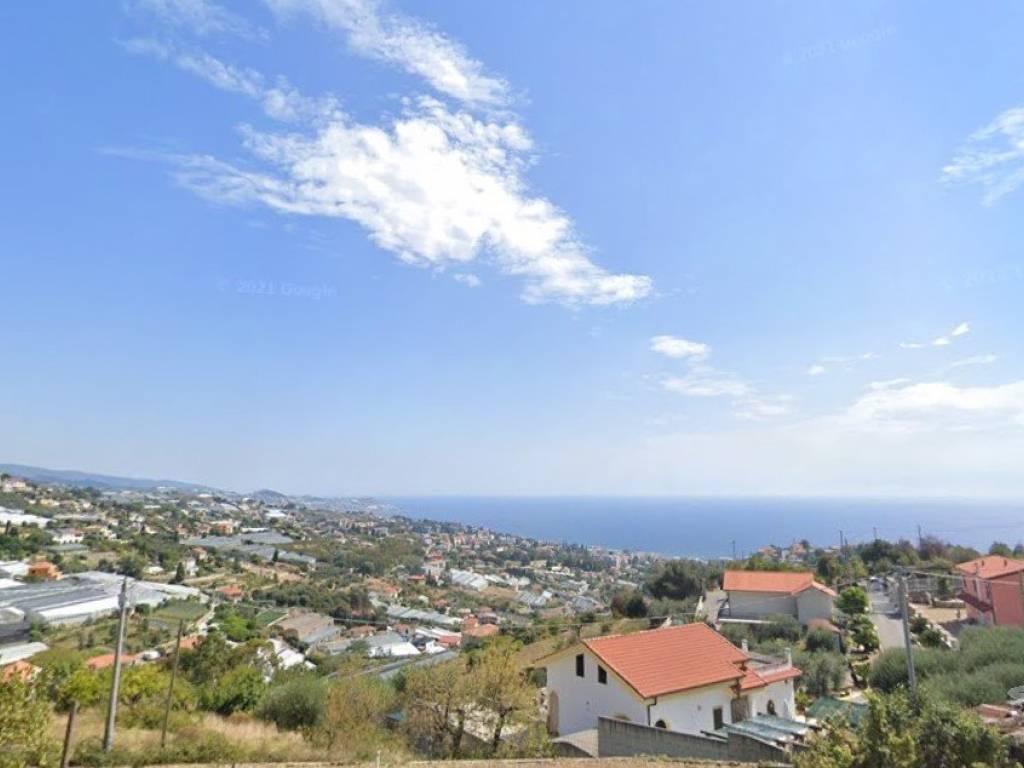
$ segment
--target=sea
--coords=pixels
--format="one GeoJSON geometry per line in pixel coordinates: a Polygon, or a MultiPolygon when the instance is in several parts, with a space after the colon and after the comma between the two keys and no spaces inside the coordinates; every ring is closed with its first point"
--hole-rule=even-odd
{"type": "Polygon", "coordinates": [[[390,498],[386,500],[410,518],[457,522],[551,542],[580,544],[672,556],[708,559],[747,555],[766,545],[785,545],[805,539],[815,546],[836,546],[841,536],[850,544],[876,538],[917,541],[919,535],[931,536],[986,551],[994,540],[1014,545],[1024,541],[1024,502],[913,499],[661,497],[477,497],[433,496],[390,498]]]}

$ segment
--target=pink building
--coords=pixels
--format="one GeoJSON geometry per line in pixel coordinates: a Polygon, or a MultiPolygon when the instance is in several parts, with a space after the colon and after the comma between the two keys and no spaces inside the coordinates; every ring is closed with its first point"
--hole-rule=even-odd
{"type": "Polygon", "coordinates": [[[956,568],[963,581],[963,589],[960,595],[967,605],[969,617],[981,624],[1024,627],[1024,561],[995,555],[990,555],[960,564],[956,568]]]}

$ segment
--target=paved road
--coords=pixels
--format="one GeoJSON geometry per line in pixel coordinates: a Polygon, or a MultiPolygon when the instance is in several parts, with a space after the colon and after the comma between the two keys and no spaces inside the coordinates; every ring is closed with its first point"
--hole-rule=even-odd
{"type": "Polygon", "coordinates": [[[903,647],[903,636],[902,623],[896,612],[897,606],[894,594],[892,600],[884,592],[871,590],[869,594],[870,602],[870,617],[875,626],[879,636],[881,649],[903,647]]]}

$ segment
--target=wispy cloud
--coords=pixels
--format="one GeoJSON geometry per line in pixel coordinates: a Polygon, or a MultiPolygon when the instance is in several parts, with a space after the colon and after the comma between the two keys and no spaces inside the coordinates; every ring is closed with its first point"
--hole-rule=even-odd
{"type": "Polygon", "coordinates": [[[1003,112],[990,123],[971,135],[951,162],[943,168],[942,177],[946,182],[960,182],[980,185],[984,190],[983,203],[990,206],[1002,197],[1016,190],[1024,181],[1024,107],[1014,107],[1003,112]]]}
{"type": "Polygon", "coordinates": [[[962,387],[943,381],[917,383],[899,380],[883,386],[873,386],[849,407],[844,415],[850,424],[863,427],[903,430],[933,429],[937,428],[962,429],[998,428],[1009,426],[1024,427],[1024,380],[993,386],[962,387]]]}
{"type": "Polygon", "coordinates": [[[971,329],[969,322],[961,322],[947,333],[935,338],[931,341],[927,343],[923,342],[900,342],[899,347],[903,349],[922,349],[929,346],[936,347],[943,347],[951,345],[953,340],[969,333],[971,329]]]}
{"type": "Polygon", "coordinates": [[[980,365],[988,365],[996,362],[999,358],[994,354],[983,354],[969,357],[949,363],[949,368],[956,368],[980,365]]]}
{"type": "Polygon", "coordinates": [[[246,163],[196,153],[163,156],[176,167],[172,175],[183,186],[217,204],[262,206],[285,215],[344,218],[362,225],[376,244],[409,264],[443,271],[486,258],[503,273],[524,279],[523,299],[531,303],[556,301],[570,306],[624,304],[643,298],[652,290],[649,276],[613,273],[596,264],[567,214],[528,186],[525,173],[532,161],[533,143],[516,116],[506,112],[474,113],[474,106],[499,103],[506,90],[501,82],[490,77],[449,38],[399,14],[382,12],[380,4],[366,0],[268,0],[281,13],[304,11],[349,34],[354,49],[398,64],[425,77],[436,89],[465,103],[457,108],[428,95],[404,99],[402,113],[377,124],[356,121],[344,114],[333,95],[312,98],[300,94],[284,77],[271,81],[257,71],[232,65],[181,43],[138,39],[123,44],[129,51],[157,56],[223,90],[255,99],[271,118],[289,121],[300,130],[241,128],[243,146],[250,154],[246,163]]]}
{"type": "Polygon", "coordinates": [[[249,39],[265,39],[269,36],[266,31],[252,24],[242,17],[210,0],[131,0],[128,4],[129,9],[135,13],[151,15],[167,26],[186,29],[190,32],[201,36],[220,35],[231,35],[249,39]]]}
{"type": "Polygon", "coordinates": [[[809,367],[806,372],[808,376],[819,376],[825,374],[828,370],[822,365],[818,364],[814,364],[809,367]]]}
{"type": "Polygon", "coordinates": [[[468,103],[491,106],[504,106],[509,100],[509,86],[503,79],[486,73],[483,65],[468,55],[459,43],[418,20],[397,12],[385,10],[377,0],[265,0],[279,15],[309,14],[329,28],[343,33],[355,52],[397,65],[412,74],[422,77],[439,92],[468,103]]]}
{"type": "Polygon", "coordinates": [[[686,369],[683,373],[664,377],[660,383],[664,390],[689,397],[704,398],[726,397],[732,400],[734,413],[742,418],[759,419],[781,416],[790,412],[793,398],[788,395],[766,395],[759,392],[755,387],[738,377],[701,362],[712,353],[709,345],[672,336],[656,336],[651,339],[650,347],[651,351],[686,362],[686,369]]]}
{"type": "Polygon", "coordinates": [[[660,335],[652,338],[650,342],[650,350],[659,354],[676,359],[683,359],[702,360],[710,354],[711,348],[708,344],[692,341],[682,338],[669,335],[660,335]]]}
{"type": "Polygon", "coordinates": [[[453,279],[460,283],[469,287],[479,287],[482,283],[479,277],[471,273],[453,273],[453,279]]]}

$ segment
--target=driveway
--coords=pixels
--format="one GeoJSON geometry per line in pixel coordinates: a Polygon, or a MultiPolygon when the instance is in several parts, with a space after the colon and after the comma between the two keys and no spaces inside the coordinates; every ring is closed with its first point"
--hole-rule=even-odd
{"type": "Polygon", "coordinates": [[[870,610],[869,615],[878,633],[881,649],[902,648],[904,643],[902,623],[898,613],[898,603],[895,594],[890,595],[878,589],[869,590],[870,610]]]}

